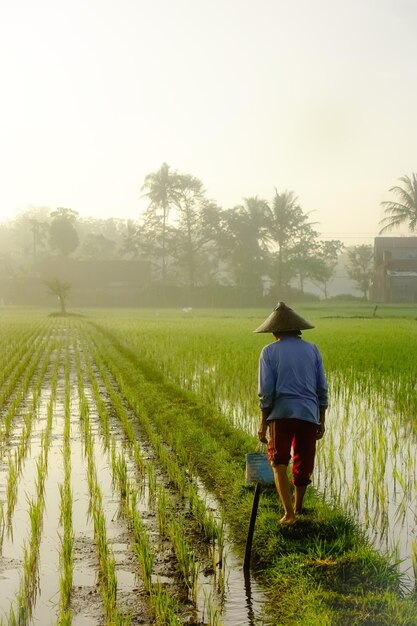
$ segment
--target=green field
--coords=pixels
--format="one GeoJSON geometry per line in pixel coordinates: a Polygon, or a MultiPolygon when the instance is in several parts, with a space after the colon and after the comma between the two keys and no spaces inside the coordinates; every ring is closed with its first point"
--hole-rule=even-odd
{"type": "Polygon", "coordinates": [[[279,503],[273,489],[263,490],[253,544],[250,584],[242,579],[242,560],[253,493],[245,483],[245,453],[255,450],[257,423],[257,361],[261,349],[273,336],[252,333],[269,310],[86,310],[68,318],[50,317],[46,310],[1,310],[0,331],[2,386],[0,401],[0,587],[0,614],[3,624],[23,623],[98,624],[138,623],[157,624],[417,624],[414,590],[417,571],[416,502],[417,360],[417,307],[352,303],[316,304],[294,307],[317,327],[302,335],[321,349],[331,389],[326,436],[320,443],[313,483],[307,498],[307,513],[294,528],[278,529],[279,503]]]}

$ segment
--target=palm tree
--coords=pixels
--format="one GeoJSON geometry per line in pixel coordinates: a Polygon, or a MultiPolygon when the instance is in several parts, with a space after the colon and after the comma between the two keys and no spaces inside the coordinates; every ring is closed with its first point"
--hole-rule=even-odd
{"type": "Polygon", "coordinates": [[[277,278],[276,282],[278,289],[278,295],[281,296],[289,280],[292,271],[289,265],[289,253],[296,243],[304,241],[312,235],[316,235],[312,228],[313,223],[308,223],[308,214],[304,213],[298,203],[298,199],[293,191],[286,191],[280,194],[275,188],[275,195],[271,204],[268,219],[270,232],[269,235],[270,242],[277,247],[277,278]],[[284,275],[286,269],[288,275],[284,275]]]}
{"type": "Polygon", "coordinates": [[[380,221],[381,229],[378,234],[389,231],[406,223],[411,232],[417,231],[417,177],[414,172],[411,178],[408,176],[404,176],[399,179],[403,184],[403,187],[398,185],[392,187],[388,190],[393,193],[398,197],[399,201],[384,201],[380,204],[385,207],[385,211],[386,217],[380,221]]]}
{"type": "Polygon", "coordinates": [[[166,259],[167,255],[166,245],[167,221],[170,207],[178,202],[180,193],[179,185],[181,177],[177,172],[171,171],[168,164],[164,163],[159,170],[146,176],[144,182],[142,190],[148,190],[144,195],[149,198],[150,202],[148,209],[148,213],[154,217],[159,210],[163,213],[157,219],[161,218],[161,230],[162,246],[161,257],[162,267],[161,271],[163,284],[166,284],[167,272],[167,263],[166,259]]]}
{"type": "Polygon", "coordinates": [[[266,201],[255,197],[243,198],[243,203],[224,213],[224,219],[226,230],[226,238],[224,242],[224,251],[231,264],[238,286],[248,288],[260,287],[262,283],[261,275],[265,269],[265,262],[268,250],[266,246],[269,236],[267,219],[269,209],[266,201]]]}

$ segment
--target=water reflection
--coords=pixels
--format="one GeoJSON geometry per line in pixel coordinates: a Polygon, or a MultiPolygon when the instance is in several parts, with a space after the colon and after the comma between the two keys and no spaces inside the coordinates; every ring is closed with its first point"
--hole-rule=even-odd
{"type": "Polygon", "coordinates": [[[255,614],[253,606],[252,594],[251,583],[251,578],[249,569],[244,568],[244,576],[246,599],[246,603],[248,619],[248,625],[253,626],[255,623],[255,614]]]}

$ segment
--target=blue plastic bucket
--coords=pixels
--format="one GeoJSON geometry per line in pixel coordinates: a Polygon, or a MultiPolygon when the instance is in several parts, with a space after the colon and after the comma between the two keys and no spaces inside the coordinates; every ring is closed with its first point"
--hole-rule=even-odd
{"type": "Polygon", "coordinates": [[[274,482],[274,474],[269,462],[267,454],[258,452],[260,453],[248,453],[245,455],[246,459],[246,484],[259,483],[269,484],[274,482]]]}

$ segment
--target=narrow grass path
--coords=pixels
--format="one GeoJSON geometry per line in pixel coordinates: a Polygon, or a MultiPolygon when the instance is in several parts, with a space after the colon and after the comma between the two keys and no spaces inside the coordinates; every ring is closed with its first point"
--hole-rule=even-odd
{"type": "MultiPolygon", "coordinates": [[[[294,527],[281,529],[276,525],[280,510],[274,490],[264,490],[261,498],[252,553],[253,568],[269,592],[270,604],[267,610],[273,624],[285,626],[297,626],[365,624],[369,626],[417,626],[417,597],[403,597],[400,578],[394,563],[371,548],[355,524],[340,511],[330,508],[310,491],[306,502],[307,512],[294,527]]],[[[253,494],[244,484],[245,453],[253,450],[256,443],[253,437],[233,428],[222,416],[205,405],[204,400],[170,383],[151,365],[143,360],[109,331],[90,321],[82,327],[98,350],[124,396],[140,419],[149,421],[176,453],[181,463],[199,474],[205,485],[219,500],[237,546],[243,553],[253,494]]]]}

